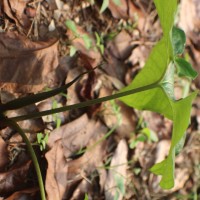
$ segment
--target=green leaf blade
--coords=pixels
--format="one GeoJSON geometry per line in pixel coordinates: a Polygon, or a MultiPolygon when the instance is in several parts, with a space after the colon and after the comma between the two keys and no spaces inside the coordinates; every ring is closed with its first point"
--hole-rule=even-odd
{"type": "Polygon", "coordinates": [[[67,20],[66,23],[67,28],[71,30],[75,35],[77,32],[76,23],[75,25],[74,21],[70,20],[67,20]]]}
{"type": "MultiPolygon", "coordinates": [[[[172,140],[168,157],[161,162],[154,165],[150,170],[157,175],[161,175],[162,177],[160,185],[163,189],[171,189],[174,185],[175,151],[184,135],[189,123],[191,104],[197,93],[193,92],[190,96],[175,102],[173,93],[174,85],[174,57],[184,51],[185,36],[181,29],[173,28],[174,23],[174,19],[177,7],[177,0],[154,0],[163,30],[163,37],[153,49],[144,67],[132,82],[130,85],[120,91],[127,91],[145,86],[150,88],[147,90],[124,97],[120,98],[121,101],[132,107],[142,110],[148,110],[157,112],[172,120],[173,120],[174,126],[173,124],[172,140]]],[[[197,74],[190,69],[186,72],[190,77],[194,78],[197,74]]]]}
{"type": "MultiPolygon", "coordinates": [[[[157,43],[153,48],[145,65],[138,75],[135,78],[129,86],[121,90],[127,90],[137,88],[155,83],[158,83],[164,77],[165,73],[166,70],[169,63],[169,61],[166,46],[166,41],[167,40],[163,39],[157,43]]],[[[123,99],[127,98],[125,97],[126,98],[121,98],[123,99]]]]}
{"type": "Polygon", "coordinates": [[[171,99],[171,105],[173,110],[174,116],[173,114],[174,119],[173,121],[174,123],[172,136],[172,140],[169,154],[167,158],[161,162],[154,165],[150,170],[152,172],[157,175],[161,175],[162,177],[160,184],[160,186],[164,189],[170,189],[175,186],[174,185],[174,176],[175,156],[175,152],[176,148],[179,144],[182,139],[189,124],[191,105],[193,100],[196,96],[198,92],[193,92],[192,94],[184,99],[182,99],[178,101],[172,101],[171,99]],[[183,113],[183,109],[184,111],[184,116],[183,113]]]}
{"type": "Polygon", "coordinates": [[[191,64],[189,63],[184,59],[180,58],[176,58],[175,61],[175,62],[177,69],[178,75],[181,77],[186,77],[190,78],[194,80],[197,76],[198,74],[193,68],[191,64]]]}
{"type": "Polygon", "coordinates": [[[138,93],[124,97],[120,98],[121,102],[122,101],[131,107],[141,110],[148,110],[162,114],[169,119],[173,120],[173,111],[172,111],[170,102],[167,95],[162,87],[158,85],[155,88],[138,93]]]}
{"type": "Polygon", "coordinates": [[[172,32],[172,43],[174,55],[175,56],[183,53],[184,51],[186,41],[186,37],[184,31],[176,27],[173,27],[172,32]]]}
{"type": "Polygon", "coordinates": [[[120,6],[121,4],[121,0],[111,0],[113,1],[115,5],[120,6]]]}
{"type": "Polygon", "coordinates": [[[102,13],[108,8],[109,4],[109,0],[103,0],[103,3],[100,10],[100,13],[102,13]]]}
{"type": "Polygon", "coordinates": [[[163,33],[164,37],[168,37],[169,33],[170,33],[172,28],[174,24],[175,15],[177,10],[177,0],[154,0],[155,6],[156,4],[156,9],[158,13],[160,21],[163,31],[163,33]]]}
{"type": "Polygon", "coordinates": [[[81,36],[83,37],[82,38],[84,42],[86,49],[88,49],[89,50],[92,46],[92,41],[90,37],[86,34],[85,34],[81,36]]]}

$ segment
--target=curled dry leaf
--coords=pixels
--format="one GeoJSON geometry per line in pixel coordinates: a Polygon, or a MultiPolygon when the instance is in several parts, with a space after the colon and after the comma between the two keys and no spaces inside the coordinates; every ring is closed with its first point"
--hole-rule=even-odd
{"type": "Polygon", "coordinates": [[[28,2],[29,4],[30,0],[3,0],[3,10],[9,18],[11,18],[15,22],[18,27],[23,28],[26,30],[28,30],[31,24],[31,22],[27,15],[25,14],[25,10],[28,2]]]}
{"type": "Polygon", "coordinates": [[[9,171],[8,172],[0,173],[0,196],[4,196],[5,194],[14,192],[25,187],[25,183],[27,180],[28,172],[30,167],[31,161],[28,161],[27,163],[20,167],[9,171]]]}
{"type": "Polygon", "coordinates": [[[121,140],[118,145],[113,157],[111,161],[111,163],[110,167],[106,181],[105,188],[105,192],[106,200],[111,200],[115,199],[122,200],[124,195],[125,195],[125,191],[127,175],[127,168],[128,160],[127,162],[128,148],[125,140],[121,140]]]}
{"type": "Polygon", "coordinates": [[[107,128],[100,123],[93,120],[88,120],[87,115],[83,115],[83,116],[53,131],[50,135],[49,139],[48,144],[51,148],[49,152],[47,152],[46,156],[48,164],[47,174],[46,181],[46,190],[49,200],[53,200],[68,199],[70,189],[75,190],[71,188],[71,187],[76,185],[82,181],[83,177],[87,177],[94,171],[97,166],[102,166],[102,162],[105,149],[105,142],[102,142],[93,146],[92,145],[102,137],[107,132],[107,128]],[[85,153],[85,154],[77,159],[69,161],[70,156],[71,156],[83,148],[89,145],[89,149],[85,153]],[[91,145],[93,147],[90,149],[91,145]],[[91,140],[93,141],[91,144],[91,140]]]}
{"type": "Polygon", "coordinates": [[[9,155],[7,149],[7,145],[4,140],[0,137],[0,168],[1,172],[5,167],[7,163],[8,165],[9,161],[9,157],[8,157],[9,155]]]}
{"type": "Polygon", "coordinates": [[[9,32],[5,33],[0,33],[0,88],[12,92],[19,92],[28,93],[40,91],[45,85],[50,84],[53,78],[50,76],[53,71],[58,65],[58,59],[57,40],[55,39],[44,41],[33,42],[25,37],[13,32],[9,32]]]}

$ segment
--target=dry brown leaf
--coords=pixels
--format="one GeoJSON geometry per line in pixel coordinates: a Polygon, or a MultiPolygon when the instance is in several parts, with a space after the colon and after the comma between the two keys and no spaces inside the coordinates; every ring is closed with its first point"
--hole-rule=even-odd
{"type": "Polygon", "coordinates": [[[106,200],[112,200],[114,199],[116,194],[118,193],[118,196],[119,194],[118,200],[122,200],[124,195],[120,189],[118,184],[120,183],[121,185],[123,182],[124,188],[125,188],[127,176],[127,165],[128,161],[127,160],[128,152],[128,148],[125,140],[121,140],[118,145],[116,150],[115,151],[113,158],[112,158],[110,167],[106,181],[105,188],[105,192],[106,200]]]}
{"type": "MultiPolygon", "coordinates": [[[[54,104],[56,102],[57,102],[56,104],[56,108],[62,107],[63,105],[60,100],[61,100],[60,96],[57,96],[51,99],[48,99],[44,101],[39,103],[37,106],[37,107],[40,113],[41,112],[46,110],[50,110],[55,107],[54,104]],[[59,98],[56,98],[57,97],[59,98]]],[[[59,119],[62,125],[64,123],[66,119],[66,114],[69,112],[65,111],[67,112],[61,112],[56,114],[56,117],[55,116],[55,115],[51,115],[43,116],[42,119],[44,123],[51,123],[52,127],[55,127],[57,122],[57,120],[55,119],[59,119]]]]}
{"type": "Polygon", "coordinates": [[[53,78],[49,75],[58,65],[58,59],[57,40],[53,39],[48,41],[33,42],[25,37],[13,32],[8,32],[6,33],[0,33],[0,87],[1,89],[10,91],[11,92],[26,92],[24,93],[36,92],[42,89],[47,83],[51,83],[51,81],[56,81],[49,78],[53,78]]]}
{"type": "Polygon", "coordinates": [[[112,56],[109,52],[108,53],[106,49],[106,55],[107,53],[106,57],[107,63],[105,63],[102,67],[108,75],[113,77],[117,79],[122,83],[124,82],[124,77],[128,68],[128,64],[127,66],[124,61],[121,61],[112,56]]]}
{"type": "Polygon", "coordinates": [[[102,132],[105,132],[107,129],[98,122],[96,122],[93,120],[89,120],[86,114],[85,114],[75,120],[52,131],[49,137],[48,143],[49,147],[51,147],[52,148],[54,144],[57,140],[62,139],[62,144],[65,149],[64,153],[66,158],[68,158],[74,153],[83,148],[87,146],[88,142],[96,135],[97,135],[102,132]]]}
{"type": "Polygon", "coordinates": [[[150,52],[151,48],[149,46],[143,45],[139,45],[139,46],[135,48],[132,52],[130,58],[129,56],[128,60],[133,66],[138,65],[140,66],[138,67],[142,68],[144,65],[150,52]]]}
{"type": "MultiPolygon", "coordinates": [[[[72,105],[80,102],[79,97],[78,99],[78,95],[76,91],[76,84],[73,84],[72,86],[68,88],[67,93],[68,97],[67,101],[67,105],[72,105]]],[[[80,69],[76,67],[72,68],[74,69],[70,69],[67,75],[67,77],[65,82],[66,84],[70,82],[81,73],[80,69]]]]}
{"type": "Polygon", "coordinates": [[[186,35],[190,36],[189,34],[194,31],[200,30],[200,7],[199,0],[182,0],[180,6],[180,13],[179,24],[182,29],[186,32],[186,35]]]}
{"type": "MultiPolygon", "coordinates": [[[[106,141],[102,141],[101,143],[96,144],[99,140],[107,132],[101,132],[95,139],[90,142],[89,146],[90,149],[87,150],[83,156],[77,159],[70,161],[69,160],[68,166],[69,164],[68,173],[68,189],[66,194],[67,198],[70,194],[71,188],[73,191],[73,186],[80,182],[80,181],[84,179],[90,182],[88,178],[88,176],[92,178],[95,173],[93,173],[97,170],[98,171],[99,179],[99,183],[101,187],[102,190],[105,184],[106,178],[105,179],[106,174],[105,170],[103,166],[103,159],[105,154],[106,148],[106,141]]],[[[75,191],[72,193],[76,193],[76,189],[75,191]]]]}
{"type": "Polygon", "coordinates": [[[4,140],[0,137],[0,171],[2,171],[9,162],[9,155],[7,149],[7,145],[4,140]]]}
{"type": "Polygon", "coordinates": [[[170,147],[170,140],[162,140],[157,144],[156,157],[155,163],[158,163],[164,160],[168,154],[170,147]]]}
{"type": "Polygon", "coordinates": [[[6,193],[11,193],[23,188],[25,185],[26,180],[27,182],[28,171],[30,167],[31,161],[28,161],[27,163],[20,167],[9,171],[8,172],[0,173],[0,196],[4,195],[6,193]]]}
{"type": "Polygon", "coordinates": [[[192,63],[195,69],[198,73],[199,74],[197,78],[195,79],[195,83],[198,88],[200,88],[200,60],[199,62],[200,54],[200,9],[200,5],[198,0],[182,0],[180,5],[180,14],[179,25],[185,32],[187,36],[187,38],[189,38],[188,44],[190,45],[191,50],[190,54],[191,52],[192,63]]]}
{"type": "Polygon", "coordinates": [[[48,163],[48,167],[46,181],[46,189],[48,196],[48,200],[59,200],[66,197],[70,195],[70,188],[80,182],[83,178],[88,176],[94,171],[97,166],[102,166],[102,162],[105,148],[105,143],[96,144],[93,148],[87,150],[84,155],[79,158],[74,160],[68,161],[66,160],[76,152],[89,144],[89,147],[107,132],[107,128],[100,123],[93,120],[89,120],[85,114],[83,116],[74,121],[63,126],[58,129],[54,130],[50,135],[48,143],[51,149],[46,155],[48,163]],[[94,142],[89,142],[92,140],[94,142]]]}
{"type": "MultiPolygon", "coordinates": [[[[27,133],[32,133],[28,137],[31,142],[35,142],[36,136],[37,135],[32,134],[33,133],[37,133],[43,131],[45,126],[41,118],[37,118],[39,119],[33,119],[21,121],[19,123],[20,127],[27,133]]],[[[37,109],[36,105],[33,104],[16,110],[10,110],[6,112],[6,116],[9,117],[15,117],[20,115],[24,115],[33,112],[38,112],[38,107],[37,109]]],[[[1,101],[3,104],[13,100],[17,98],[21,95],[17,94],[13,94],[7,91],[1,91],[1,101]]],[[[6,128],[2,130],[2,136],[4,139],[8,139],[13,135],[13,131],[10,127],[6,127],[6,128]]],[[[22,142],[22,139],[20,135],[15,135],[17,136],[13,138],[9,141],[12,142],[22,142]]]]}
{"type": "Polygon", "coordinates": [[[196,50],[191,44],[190,48],[191,46],[191,52],[192,64],[194,68],[198,73],[198,75],[196,79],[194,81],[197,88],[200,88],[200,51],[196,50]]]}
{"type": "Polygon", "coordinates": [[[114,17],[118,19],[125,19],[125,20],[129,19],[133,19],[138,16],[139,20],[140,19],[144,18],[144,15],[139,8],[138,8],[133,4],[131,0],[120,0],[120,5],[116,5],[113,1],[109,1],[109,8],[113,16],[114,17]]]}
{"type": "Polygon", "coordinates": [[[80,199],[84,199],[85,194],[87,194],[89,197],[88,191],[91,186],[91,183],[84,179],[83,179],[76,189],[73,193],[72,198],[71,196],[70,200],[80,199]]]}
{"type": "Polygon", "coordinates": [[[148,128],[153,131],[158,135],[158,138],[165,139],[167,138],[168,140],[171,136],[172,126],[172,121],[168,119],[165,118],[159,114],[154,112],[148,111],[144,111],[140,112],[139,110],[139,115],[142,116],[142,117],[144,121],[147,125],[148,128]]]}
{"type": "Polygon", "coordinates": [[[47,199],[50,200],[58,200],[62,199],[63,195],[64,195],[67,184],[68,164],[67,166],[66,160],[64,156],[63,148],[61,142],[61,140],[59,140],[55,142],[53,147],[48,153],[47,151],[46,157],[48,164],[47,174],[45,183],[45,187],[47,195],[47,199]]]}
{"type": "Polygon", "coordinates": [[[3,10],[6,14],[9,17],[13,20],[14,20],[17,26],[26,30],[30,27],[31,23],[30,19],[28,17],[25,13],[25,10],[28,2],[29,4],[30,0],[3,0],[3,10]]]}
{"type": "Polygon", "coordinates": [[[37,199],[40,197],[36,197],[36,193],[40,190],[37,188],[30,188],[32,189],[21,190],[23,191],[18,191],[12,194],[12,195],[5,199],[6,200],[30,200],[37,199]]]}
{"type": "MultiPolygon", "coordinates": [[[[36,133],[40,132],[44,130],[45,126],[41,118],[36,118],[38,119],[32,119],[21,121],[19,123],[20,127],[27,133],[36,133]]],[[[24,107],[20,109],[9,111],[6,112],[6,116],[9,117],[14,117],[22,115],[25,115],[34,112],[38,112],[38,110],[36,106],[34,105],[30,105],[25,107],[24,107]]]]}
{"type": "Polygon", "coordinates": [[[122,30],[112,41],[108,43],[107,47],[114,57],[120,60],[124,60],[128,58],[130,55],[132,51],[133,47],[133,45],[131,45],[132,38],[131,37],[125,30],[122,30]]]}

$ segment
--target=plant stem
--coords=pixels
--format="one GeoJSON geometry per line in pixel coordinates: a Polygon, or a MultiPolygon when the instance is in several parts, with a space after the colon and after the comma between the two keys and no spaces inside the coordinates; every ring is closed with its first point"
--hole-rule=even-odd
{"type": "Polygon", "coordinates": [[[65,85],[55,89],[49,91],[43,92],[20,98],[10,101],[9,102],[4,104],[0,104],[0,111],[3,112],[7,111],[8,110],[12,110],[17,109],[33,104],[49,98],[54,96],[60,93],[65,91],[65,90],[71,86],[82,77],[82,76],[95,70],[97,68],[93,68],[95,69],[85,72],[84,72],[79,75],[70,82],[65,85]]]}
{"type": "Polygon", "coordinates": [[[36,172],[38,180],[40,191],[41,196],[41,200],[46,200],[44,186],[41,173],[40,168],[36,155],[30,142],[24,132],[19,126],[16,122],[10,119],[5,118],[4,120],[6,124],[14,129],[20,134],[27,146],[27,148],[28,150],[34,165],[36,172]]]}
{"type": "Polygon", "coordinates": [[[122,92],[100,98],[90,100],[76,104],[71,105],[58,108],[44,111],[40,112],[31,113],[31,114],[14,117],[10,118],[12,120],[17,122],[18,121],[26,120],[29,119],[38,118],[44,116],[53,114],[70,110],[75,109],[87,107],[92,105],[115,99],[126,96],[141,92],[152,89],[159,86],[159,85],[156,81],[156,83],[134,89],[122,92]]]}

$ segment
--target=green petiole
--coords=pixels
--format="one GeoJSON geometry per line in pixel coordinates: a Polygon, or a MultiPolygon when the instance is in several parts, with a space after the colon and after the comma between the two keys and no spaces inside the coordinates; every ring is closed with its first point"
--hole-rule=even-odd
{"type": "Polygon", "coordinates": [[[130,90],[118,93],[108,96],[100,98],[90,100],[76,104],[71,105],[58,108],[44,111],[40,112],[35,112],[25,115],[9,118],[10,119],[16,122],[20,121],[25,120],[42,117],[43,116],[49,115],[66,111],[74,109],[82,108],[90,106],[96,104],[111,100],[116,99],[121,97],[130,95],[132,94],[141,92],[152,89],[156,87],[159,87],[159,83],[158,85],[157,82],[146,86],[145,86],[130,90]]]}

